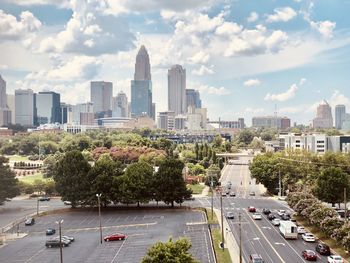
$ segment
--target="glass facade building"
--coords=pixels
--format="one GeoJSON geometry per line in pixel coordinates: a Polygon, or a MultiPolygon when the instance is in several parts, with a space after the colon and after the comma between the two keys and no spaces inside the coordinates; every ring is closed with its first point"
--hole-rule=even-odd
{"type": "Polygon", "coordinates": [[[60,94],[53,92],[39,92],[36,96],[36,112],[37,116],[36,119],[36,125],[51,123],[62,123],[61,107],[60,100],[60,94]]]}
{"type": "Polygon", "coordinates": [[[153,117],[152,108],[152,82],[148,80],[132,80],[131,83],[131,106],[132,116],[135,117],[147,115],[151,117],[153,117]]]}

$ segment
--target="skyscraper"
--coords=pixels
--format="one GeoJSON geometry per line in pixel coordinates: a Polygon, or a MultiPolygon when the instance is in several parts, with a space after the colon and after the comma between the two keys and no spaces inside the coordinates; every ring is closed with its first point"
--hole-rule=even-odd
{"type": "Polygon", "coordinates": [[[54,124],[55,123],[61,123],[62,121],[60,99],[60,94],[54,92],[48,91],[46,92],[39,92],[36,96],[36,117],[35,124],[37,125],[50,123],[54,124]]]}
{"type": "Polygon", "coordinates": [[[121,92],[118,93],[116,97],[113,98],[112,113],[113,117],[127,117],[129,116],[128,109],[128,99],[125,93],[121,91],[121,92]]]}
{"type": "Polygon", "coordinates": [[[186,111],[189,112],[189,111],[188,107],[195,108],[201,108],[202,106],[202,101],[201,103],[200,95],[199,91],[192,89],[186,89],[186,111]]]}
{"type": "Polygon", "coordinates": [[[334,127],[333,126],[333,123],[332,112],[331,108],[327,101],[324,100],[317,108],[317,111],[316,118],[313,119],[313,127],[316,128],[325,128],[325,129],[334,127]]]}
{"type": "Polygon", "coordinates": [[[16,123],[15,118],[15,95],[13,94],[7,94],[7,104],[9,108],[9,109],[11,112],[11,123],[14,124],[16,123]]]}
{"type": "Polygon", "coordinates": [[[16,124],[19,124],[26,127],[33,127],[34,125],[34,119],[36,116],[36,108],[35,95],[31,89],[24,90],[18,89],[19,90],[15,90],[15,104],[16,124]]]}
{"type": "Polygon", "coordinates": [[[8,107],[7,104],[6,85],[6,83],[2,78],[0,74],[0,127],[3,126],[7,126],[10,122],[11,124],[11,112],[8,107]]]}
{"type": "Polygon", "coordinates": [[[113,92],[113,85],[111,82],[99,81],[92,81],[91,84],[90,91],[90,95],[91,101],[94,105],[93,109],[95,114],[97,118],[104,117],[111,117],[112,110],[113,92]]]}
{"type": "Polygon", "coordinates": [[[342,125],[344,120],[345,120],[346,109],[345,105],[336,105],[335,108],[335,128],[338,129],[342,129],[342,125]]]}
{"type": "Polygon", "coordinates": [[[185,113],[186,113],[186,91],[185,93],[186,87],[186,70],[181,67],[183,66],[179,65],[173,65],[168,71],[168,110],[170,111],[174,111],[176,116],[185,113]]]}
{"type": "Polygon", "coordinates": [[[152,85],[150,69],[150,64],[148,52],[144,46],[141,46],[136,58],[134,78],[131,82],[131,113],[133,117],[137,117],[147,115],[155,120],[155,114],[152,113],[152,85]]]}
{"type": "Polygon", "coordinates": [[[72,123],[74,124],[89,125],[93,125],[94,123],[94,107],[93,103],[89,102],[85,103],[83,103],[75,105],[72,106],[72,123]]]}

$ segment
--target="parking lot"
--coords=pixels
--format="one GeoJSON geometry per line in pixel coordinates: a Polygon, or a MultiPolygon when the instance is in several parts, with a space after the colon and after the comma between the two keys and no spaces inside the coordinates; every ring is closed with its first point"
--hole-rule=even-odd
{"type": "Polygon", "coordinates": [[[208,228],[205,223],[205,217],[203,212],[179,209],[155,210],[144,210],[102,211],[102,226],[103,236],[118,232],[126,234],[128,238],[123,241],[104,242],[100,245],[99,223],[98,212],[92,209],[51,215],[37,218],[35,224],[31,226],[20,225],[20,232],[28,232],[27,237],[14,241],[9,241],[7,245],[0,249],[0,262],[59,262],[59,248],[45,248],[45,242],[48,237],[44,234],[47,228],[55,228],[58,235],[58,226],[55,222],[63,219],[62,234],[76,237],[75,241],[63,249],[64,262],[139,262],[146,253],[147,249],[157,241],[166,241],[171,235],[174,239],[184,236],[190,239],[192,243],[191,253],[201,262],[214,262],[208,228]]]}

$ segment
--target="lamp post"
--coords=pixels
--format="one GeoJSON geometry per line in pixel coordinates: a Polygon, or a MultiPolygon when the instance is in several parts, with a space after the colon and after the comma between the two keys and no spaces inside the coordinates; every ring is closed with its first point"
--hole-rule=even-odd
{"type": "Polygon", "coordinates": [[[61,225],[64,221],[63,219],[59,221],[55,221],[57,222],[55,223],[59,225],[59,234],[60,250],[60,262],[63,263],[63,258],[62,243],[62,238],[61,225]]]}
{"type": "Polygon", "coordinates": [[[39,214],[39,196],[37,199],[37,217],[39,214]]]}
{"type": "Polygon", "coordinates": [[[99,216],[99,220],[100,236],[100,242],[102,245],[102,230],[101,215],[100,202],[101,192],[100,194],[96,194],[97,200],[98,198],[98,204],[99,216]]]}
{"type": "Polygon", "coordinates": [[[239,262],[242,263],[242,242],[241,227],[241,214],[239,211],[239,262]]]}

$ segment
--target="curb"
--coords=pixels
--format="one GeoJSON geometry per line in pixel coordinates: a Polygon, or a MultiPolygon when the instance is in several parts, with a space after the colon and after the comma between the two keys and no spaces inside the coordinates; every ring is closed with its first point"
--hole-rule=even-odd
{"type": "Polygon", "coordinates": [[[210,226],[208,222],[208,216],[205,208],[204,207],[204,211],[202,211],[205,215],[206,223],[208,227],[209,236],[211,245],[211,249],[214,256],[214,263],[217,263],[217,256],[215,252],[214,245],[212,238],[212,235],[210,226]]]}

